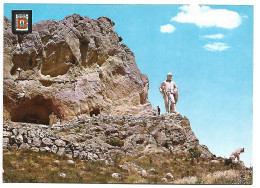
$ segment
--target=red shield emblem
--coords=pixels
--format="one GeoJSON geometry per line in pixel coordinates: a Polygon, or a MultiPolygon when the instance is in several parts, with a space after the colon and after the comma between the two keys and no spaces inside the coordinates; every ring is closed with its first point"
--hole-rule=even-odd
{"type": "Polygon", "coordinates": [[[19,29],[26,29],[27,27],[27,18],[18,18],[17,22],[18,20],[17,27],[19,29]]]}

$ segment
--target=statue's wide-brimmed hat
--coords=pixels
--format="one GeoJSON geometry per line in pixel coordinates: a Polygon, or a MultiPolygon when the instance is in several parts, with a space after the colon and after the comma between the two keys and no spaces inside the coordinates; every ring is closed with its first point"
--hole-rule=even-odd
{"type": "Polygon", "coordinates": [[[172,73],[169,72],[167,75],[168,76],[172,76],[172,73]]]}

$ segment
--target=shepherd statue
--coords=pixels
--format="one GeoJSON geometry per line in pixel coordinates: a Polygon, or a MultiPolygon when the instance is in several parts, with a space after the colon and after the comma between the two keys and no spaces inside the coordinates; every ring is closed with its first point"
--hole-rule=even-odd
{"type": "Polygon", "coordinates": [[[163,81],[159,88],[159,90],[162,94],[164,99],[166,111],[166,113],[177,113],[176,108],[176,104],[178,100],[178,88],[176,84],[170,79],[172,79],[172,75],[173,74],[169,73],[167,75],[167,80],[163,81]],[[170,111],[169,108],[169,106],[170,107],[170,111]],[[170,102],[170,106],[169,105],[170,102]]]}

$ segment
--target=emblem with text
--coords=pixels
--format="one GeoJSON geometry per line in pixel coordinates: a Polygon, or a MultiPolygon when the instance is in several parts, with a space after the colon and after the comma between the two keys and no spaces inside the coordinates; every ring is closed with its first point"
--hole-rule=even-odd
{"type": "Polygon", "coordinates": [[[12,10],[12,30],[13,34],[27,34],[32,32],[32,10],[12,10]]]}

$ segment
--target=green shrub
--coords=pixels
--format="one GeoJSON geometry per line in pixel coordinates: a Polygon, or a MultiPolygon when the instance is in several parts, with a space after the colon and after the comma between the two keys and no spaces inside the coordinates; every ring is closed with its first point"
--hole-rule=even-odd
{"type": "Polygon", "coordinates": [[[197,147],[195,147],[190,149],[189,150],[189,154],[192,159],[197,159],[201,156],[201,152],[199,151],[197,147]]]}
{"type": "Polygon", "coordinates": [[[110,144],[109,145],[121,147],[124,145],[124,141],[119,139],[120,138],[110,138],[106,140],[106,143],[110,144]]]}

